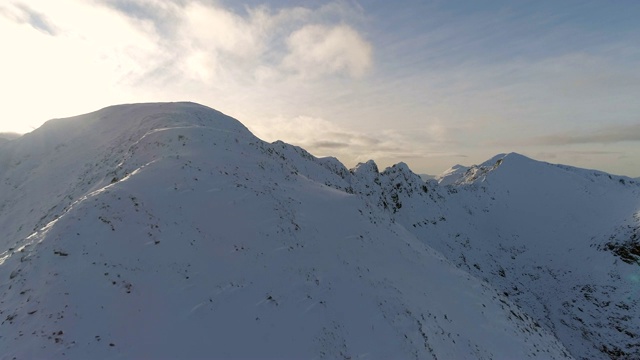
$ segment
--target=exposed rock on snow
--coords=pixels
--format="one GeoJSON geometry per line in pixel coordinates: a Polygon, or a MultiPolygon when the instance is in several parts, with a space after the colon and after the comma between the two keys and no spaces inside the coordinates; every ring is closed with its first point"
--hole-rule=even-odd
{"type": "Polygon", "coordinates": [[[3,358],[293,358],[599,358],[640,356],[637,284],[638,264],[634,260],[638,228],[639,185],[634,180],[598,172],[538,162],[516,154],[502,154],[478,166],[453,168],[446,176],[426,183],[402,162],[381,172],[372,160],[348,170],[335,158],[316,158],[303,149],[282,142],[264,143],[237,121],[207,107],[191,103],[116,105],[87,115],[50,121],[37,131],[0,145],[0,342],[3,358]]]}

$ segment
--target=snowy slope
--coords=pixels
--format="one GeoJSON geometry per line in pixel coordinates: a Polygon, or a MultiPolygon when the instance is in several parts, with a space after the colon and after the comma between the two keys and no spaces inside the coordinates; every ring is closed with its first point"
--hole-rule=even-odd
{"type": "MultiPolygon", "coordinates": [[[[569,358],[568,352],[551,331],[515,305],[509,295],[460,268],[435,250],[425,236],[399,220],[404,210],[408,220],[427,204],[448,202],[434,183],[425,184],[402,163],[380,173],[372,161],[350,172],[334,158],[317,159],[302,149],[279,142],[268,144],[259,140],[237,121],[208,108],[190,103],[118,105],[79,117],[50,121],[38,130],[0,146],[0,355],[7,359],[56,358],[84,359],[89,358],[444,358],[569,358]]],[[[462,200],[451,198],[452,209],[462,200]]]]}
{"type": "Polygon", "coordinates": [[[453,182],[457,185],[436,188],[434,200],[412,197],[401,199],[405,205],[393,217],[408,230],[462,268],[500,289],[525,312],[558,337],[576,358],[640,358],[640,309],[638,305],[640,282],[640,185],[632,179],[595,171],[539,162],[514,153],[494,158],[481,165],[469,168],[453,182]]]}
{"type": "Polygon", "coordinates": [[[6,132],[0,132],[0,145],[3,143],[17,138],[21,136],[20,135],[16,133],[6,132]]]}
{"type": "Polygon", "coordinates": [[[463,177],[469,168],[462,165],[457,164],[445,171],[441,174],[435,177],[439,184],[444,186],[445,185],[449,185],[453,184],[457,181],[463,177]]]}

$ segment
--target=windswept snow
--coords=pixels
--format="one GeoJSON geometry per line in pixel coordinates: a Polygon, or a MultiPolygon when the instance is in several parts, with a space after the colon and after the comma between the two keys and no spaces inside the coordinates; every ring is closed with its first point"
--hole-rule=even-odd
{"type": "Polygon", "coordinates": [[[455,183],[464,176],[466,172],[469,168],[462,165],[457,164],[447,170],[438,176],[435,177],[439,184],[444,186],[445,185],[450,185],[455,183]]]}
{"type": "Polygon", "coordinates": [[[0,145],[0,345],[2,358],[307,358],[526,359],[636,357],[640,354],[638,314],[638,264],[623,257],[633,253],[639,227],[640,187],[633,179],[535,161],[516,154],[501,155],[479,166],[453,169],[438,181],[425,182],[402,162],[381,172],[372,160],[349,170],[335,158],[316,158],[301,148],[278,142],[270,144],[257,139],[239,122],[209,108],[191,103],[119,105],[77,117],[50,121],[36,131],[0,145]]]}
{"type": "Polygon", "coordinates": [[[640,327],[638,305],[638,261],[622,261],[620,254],[633,252],[640,240],[636,234],[639,230],[640,186],[631,179],[601,172],[539,162],[517,154],[507,154],[470,168],[455,183],[460,185],[437,189],[447,201],[430,204],[421,200],[410,199],[415,210],[396,214],[396,219],[414,234],[453,261],[461,268],[499,288],[524,311],[555,334],[577,358],[635,358],[640,356],[640,327]]]}

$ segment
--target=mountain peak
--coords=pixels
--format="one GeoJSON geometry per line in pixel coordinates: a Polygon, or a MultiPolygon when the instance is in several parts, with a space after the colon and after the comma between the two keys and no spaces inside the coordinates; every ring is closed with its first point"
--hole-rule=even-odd
{"type": "Polygon", "coordinates": [[[391,166],[390,169],[393,169],[400,172],[408,173],[412,173],[412,172],[408,165],[404,162],[400,162],[391,166]]]}
{"type": "Polygon", "coordinates": [[[256,139],[249,130],[237,120],[211,108],[191,102],[174,102],[172,103],[151,103],[129,104],[111,106],[89,113],[68,118],[52,119],[39,128],[11,141],[11,145],[0,156],[0,165],[10,159],[29,157],[37,155],[45,157],[66,155],[73,157],[79,155],[65,152],[80,148],[93,153],[115,147],[130,146],[135,142],[156,131],[184,128],[205,128],[221,134],[234,134],[238,137],[256,139]]]}
{"type": "Polygon", "coordinates": [[[123,357],[128,358],[276,357],[377,358],[572,358],[602,358],[606,353],[637,359],[638,305],[632,301],[633,289],[623,279],[632,269],[639,234],[637,207],[640,189],[628,181],[592,171],[539,162],[516,153],[500,154],[477,166],[454,166],[448,175],[459,187],[426,183],[401,162],[381,171],[372,159],[349,170],[335,158],[317,158],[301,148],[280,141],[268,143],[256,138],[238,121],[194,102],[117,105],[73,118],[53,120],[32,133],[0,145],[0,279],[0,344],[6,358],[49,358],[59,353],[70,359],[123,357]]]}
{"type": "Polygon", "coordinates": [[[352,173],[356,175],[357,176],[369,176],[374,175],[376,178],[379,174],[379,169],[376,163],[372,160],[368,160],[367,162],[363,163],[358,163],[352,170],[351,168],[352,173]]]}
{"type": "Polygon", "coordinates": [[[545,164],[542,162],[537,161],[515,152],[503,153],[498,154],[478,165],[473,165],[469,167],[460,165],[456,165],[444,172],[438,178],[439,185],[446,185],[472,183],[479,181],[484,181],[487,175],[500,167],[505,171],[505,166],[510,171],[514,171],[518,172],[527,170],[536,164],[545,164]]]}
{"type": "Polygon", "coordinates": [[[401,162],[381,173],[371,160],[346,173],[333,159],[319,160],[301,148],[278,142],[270,144],[253,137],[239,122],[203,106],[189,103],[120,105],[74,118],[55,120],[32,134],[2,146],[12,153],[0,152],[0,201],[0,263],[2,316],[0,344],[6,358],[48,358],[63,353],[68,359],[103,358],[229,358],[351,358],[369,354],[375,358],[461,358],[479,351],[487,357],[528,358],[539,346],[553,358],[565,358],[565,349],[550,332],[538,327],[503,296],[437,255],[429,246],[396,224],[392,214],[412,206],[402,204],[429,192],[425,184],[401,162]],[[485,331],[478,331],[468,323],[487,324],[485,331]],[[513,334],[508,345],[504,345],[503,333],[513,334]]]}
{"type": "Polygon", "coordinates": [[[469,167],[457,164],[444,171],[443,173],[436,177],[436,179],[440,185],[451,185],[455,183],[461,178],[463,177],[466,172],[469,168],[469,167]]]}
{"type": "Polygon", "coordinates": [[[50,138],[59,136],[68,141],[79,136],[103,137],[151,130],[172,127],[187,127],[191,126],[216,128],[223,131],[231,131],[239,133],[249,133],[248,129],[238,121],[218,111],[203,105],[191,102],[167,102],[163,103],[144,103],[126,104],[110,106],[93,112],[68,118],[49,120],[40,128],[24,136],[27,139],[35,137],[50,138]]]}

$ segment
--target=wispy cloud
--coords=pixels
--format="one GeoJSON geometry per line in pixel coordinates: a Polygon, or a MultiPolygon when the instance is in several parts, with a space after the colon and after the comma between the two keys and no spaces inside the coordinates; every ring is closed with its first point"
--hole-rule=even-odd
{"type": "Polygon", "coordinates": [[[442,148],[441,134],[436,130],[429,129],[389,130],[368,133],[361,130],[354,130],[343,127],[323,119],[305,116],[299,116],[292,118],[281,117],[266,119],[251,123],[250,128],[256,135],[268,141],[282,140],[303,147],[316,156],[334,156],[339,158],[348,166],[352,166],[359,162],[363,162],[372,159],[378,161],[380,166],[387,166],[401,161],[414,160],[428,161],[440,157],[466,157],[466,155],[442,148]]]}
{"type": "Polygon", "coordinates": [[[359,77],[365,74],[372,65],[372,45],[353,27],[347,24],[358,17],[358,10],[351,8],[345,3],[331,3],[315,8],[293,6],[273,10],[267,6],[245,7],[242,13],[216,3],[199,1],[168,1],[146,0],[123,1],[119,0],[106,0],[101,3],[118,12],[159,41],[158,45],[165,49],[164,64],[172,64],[148,70],[147,74],[157,78],[163,76],[171,81],[184,76],[192,80],[209,84],[233,79],[237,82],[248,81],[281,81],[290,75],[309,77],[339,75],[359,77]]]}
{"type": "MultiPolygon", "coordinates": [[[[431,172],[447,169],[461,154],[470,156],[469,161],[481,162],[501,151],[547,151],[553,145],[592,150],[605,144],[607,149],[637,154],[637,127],[623,125],[637,122],[640,92],[638,25],[629,6],[559,4],[555,2],[516,5],[493,2],[480,6],[459,2],[363,2],[335,0],[321,4],[312,1],[124,0],[0,0],[0,29],[2,60],[0,89],[4,96],[0,129],[28,132],[50,117],[65,117],[120,102],[194,100],[236,117],[266,140],[279,139],[309,148],[314,154],[338,156],[346,162],[375,159],[381,163],[412,159],[412,164],[431,172]],[[269,130],[263,130],[271,122],[263,119],[282,119],[269,130]]],[[[638,169],[637,158],[625,166],[638,169]]]]}
{"type": "Polygon", "coordinates": [[[345,142],[341,142],[328,140],[320,140],[310,144],[312,148],[319,149],[335,149],[348,148],[349,144],[345,142]]]}
{"type": "Polygon", "coordinates": [[[312,25],[307,25],[291,34],[287,39],[288,53],[284,58],[282,63],[285,68],[292,69],[305,77],[311,77],[332,74],[345,74],[355,77],[361,77],[372,67],[372,47],[359,33],[349,26],[345,25],[332,26],[312,25]]]}
{"type": "Polygon", "coordinates": [[[31,26],[35,29],[45,34],[55,36],[58,31],[55,25],[42,13],[33,9],[24,3],[10,3],[6,4],[0,4],[0,15],[18,23],[25,23],[31,26]]]}
{"type": "Polygon", "coordinates": [[[302,76],[306,78],[333,76],[362,77],[373,65],[372,45],[351,23],[358,23],[360,10],[342,2],[329,3],[315,8],[292,6],[273,10],[267,6],[245,7],[241,13],[219,3],[193,0],[96,0],[89,2],[77,0],[61,0],[55,4],[37,0],[28,5],[23,1],[13,1],[0,6],[0,16],[16,23],[24,23],[43,33],[62,36],[66,41],[74,39],[76,44],[68,44],[73,52],[95,50],[97,57],[90,59],[103,64],[113,62],[120,72],[118,81],[138,84],[150,81],[161,83],[194,82],[206,87],[225,86],[224,81],[236,82],[283,81],[292,76],[302,76]]]}
{"type": "Polygon", "coordinates": [[[622,152],[618,151],[598,151],[586,150],[582,151],[578,150],[570,150],[568,151],[563,151],[551,152],[545,151],[534,153],[536,154],[532,156],[536,159],[545,159],[545,160],[561,158],[571,156],[571,157],[584,156],[590,157],[591,156],[613,156],[611,155],[619,156],[623,154],[622,152]]]}
{"type": "Polygon", "coordinates": [[[612,125],[588,132],[576,133],[568,133],[568,132],[537,137],[524,141],[529,145],[555,145],[592,144],[610,144],[622,142],[640,142],[640,123],[636,124],[612,125]]]}
{"type": "Polygon", "coordinates": [[[220,2],[193,0],[61,0],[55,2],[44,0],[11,0],[0,5],[0,34],[12,34],[2,40],[3,61],[0,72],[4,94],[9,94],[13,100],[4,101],[4,112],[23,120],[23,124],[10,123],[6,118],[0,121],[1,128],[22,131],[30,131],[29,123],[39,124],[48,118],[68,116],[119,102],[189,100],[201,102],[237,116],[249,109],[249,115],[241,120],[250,121],[258,113],[265,111],[271,116],[281,112],[294,112],[294,116],[309,113],[290,109],[295,98],[303,98],[310,94],[327,94],[325,83],[333,81],[348,81],[365,76],[374,64],[371,42],[357,26],[362,23],[362,9],[348,2],[338,1],[312,7],[284,6],[273,8],[266,6],[231,7],[220,2]],[[30,105],[35,98],[38,103],[37,109],[30,105]]]}

